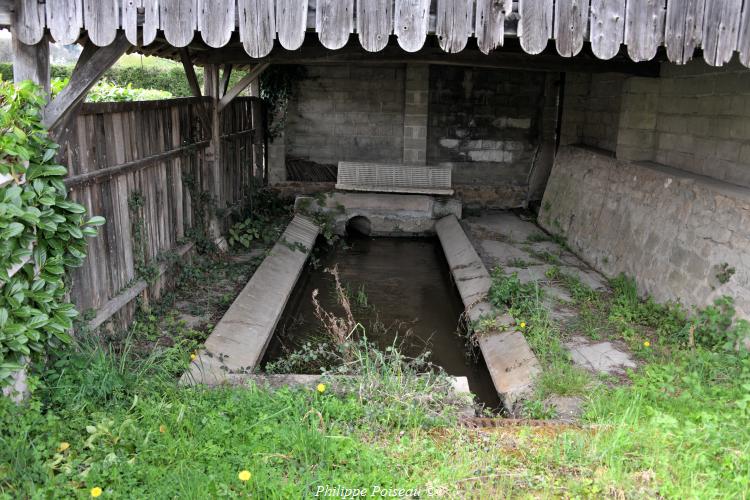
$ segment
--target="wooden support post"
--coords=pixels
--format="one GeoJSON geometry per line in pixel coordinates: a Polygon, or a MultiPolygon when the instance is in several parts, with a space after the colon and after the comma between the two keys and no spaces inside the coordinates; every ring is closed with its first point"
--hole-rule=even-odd
{"type": "Polygon", "coordinates": [[[14,83],[19,83],[27,80],[31,80],[42,88],[48,97],[50,93],[50,74],[49,51],[49,44],[47,38],[43,37],[41,41],[34,45],[27,45],[18,40],[16,36],[13,36],[12,42],[14,83]]]}
{"type": "MultiPolygon", "coordinates": [[[[207,181],[206,189],[212,196],[217,208],[223,208],[225,200],[221,173],[222,169],[221,142],[221,122],[218,109],[220,85],[219,66],[215,64],[209,64],[204,67],[204,95],[212,98],[212,103],[210,115],[210,145],[206,151],[207,181]]],[[[222,250],[226,250],[226,242],[222,236],[222,226],[215,213],[210,216],[210,235],[222,250]]]]}
{"type": "Polygon", "coordinates": [[[74,71],[68,84],[45,109],[43,124],[50,129],[55,129],[74,110],[76,105],[84,100],[86,93],[99,79],[131,46],[124,33],[118,33],[113,43],[108,46],[99,48],[92,54],[88,60],[74,71]]]}
{"type": "Polygon", "coordinates": [[[197,97],[201,97],[201,91],[190,55],[187,47],[180,48],[180,56],[188,83],[191,89],[193,96],[197,97]]]}
{"type": "Polygon", "coordinates": [[[224,64],[223,67],[222,76],[220,86],[220,97],[225,96],[228,90],[229,85],[229,81],[231,77],[233,66],[232,64],[224,64]]]}
{"type": "Polygon", "coordinates": [[[220,112],[230,104],[232,100],[244,90],[266,70],[270,65],[270,63],[265,62],[259,64],[251,69],[252,70],[233,87],[226,92],[226,93],[221,99],[218,106],[218,111],[220,112]]]}
{"type": "MultiPolygon", "coordinates": [[[[75,125],[75,120],[79,113],[83,104],[84,100],[80,100],[58,124],[52,132],[53,139],[64,148],[75,125]]],[[[84,44],[83,49],[74,67],[73,72],[79,71],[91,58],[98,49],[89,39],[84,44]]]]}

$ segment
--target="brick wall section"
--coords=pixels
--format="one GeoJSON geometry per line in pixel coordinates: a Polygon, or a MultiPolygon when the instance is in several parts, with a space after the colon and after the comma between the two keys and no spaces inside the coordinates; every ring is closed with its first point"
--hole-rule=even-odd
{"type": "Polygon", "coordinates": [[[286,128],[286,154],[321,163],[337,164],[339,160],[360,161],[381,161],[401,162],[403,153],[404,97],[404,66],[342,65],[311,66],[306,67],[307,77],[296,84],[289,106],[286,128]]]}
{"type": "Polygon", "coordinates": [[[425,164],[427,160],[427,135],[428,113],[429,77],[429,66],[408,64],[406,68],[404,122],[403,135],[404,133],[403,161],[407,164],[425,164]]]}
{"type": "Polygon", "coordinates": [[[444,164],[453,166],[453,183],[472,185],[500,186],[505,185],[524,186],[540,141],[544,106],[545,73],[502,70],[489,70],[463,67],[433,66],[430,73],[430,104],[427,149],[428,164],[444,164]]]}
{"type": "Polygon", "coordinates": [[[625,79],[624,75],[611,73],[596,74],[576,73],[568,73],[566,76],[563,105],[564,109],[562,120],[560,145],[573,144],[582,144],[614,152],[616,148],[620,114],[621,96],[625,79]]]}
{"type": "Polygon", "coordinates": [[[660,99],[659,92],[659,80],[654,78],[628,78],[625,82],[622,90],[620,120],[617,136],[616,157],[623,160],[642,161],[653,160],[653,149],[656,143],[654,129],[656,124],[660,99]]]}

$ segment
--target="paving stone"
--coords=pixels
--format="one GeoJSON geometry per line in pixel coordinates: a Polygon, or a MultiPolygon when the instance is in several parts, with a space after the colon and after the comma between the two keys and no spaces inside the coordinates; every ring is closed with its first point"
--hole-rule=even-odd
{"type": "Polygon", "coordinates": [[[519,243],[526,242],[531,235],[544,235],[545,233],[533,223],[521,220],[518,216],[510,212],[500,212],[496,213],[490,213],[477,217],[468,219],[468,224],[472,227],[478,227],[501,234],[510,240],[519,243]]]}
{"type": "Polygon", "coordinates": [[[528,263],[540,264],[543,262],[533,257],[526,251],[517,245],[505,242],[492,240],[481,240],[482,249],[487,256],[492,259],[493,263],[505,267],[510,265],[516,261],[524,261],[528,263]]]}
{"type": "Polygon", "coordinates": [[[566,343],[566,347],[570,350],[572,361],[581,367],[594,372],[608,374],[623,374],[626,368],[636,368],[637,366],[629,354],[622,348],[618,348],[610,342],[594,342],[582,336],[575,336],[566,343]]]}

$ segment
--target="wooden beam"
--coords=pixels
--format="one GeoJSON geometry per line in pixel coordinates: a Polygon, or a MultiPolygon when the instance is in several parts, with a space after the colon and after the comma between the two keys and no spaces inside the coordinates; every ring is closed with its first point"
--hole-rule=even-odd
{"type": "Polygon", "coordinates": [[[233,66],[232,64],[224,64],[223,68],[219,91],[219,96],[222,97],[227,93],[229,85],[229,81],[231,77],[233,66]]]}
{"type": "Polygon", "coordinates": [[[220,112],[231,103],[233,99],[243,91],[269,67],[271,63],[263,62],[251,69],[251,71],[244,77],[222,97],[218,104],[218,111],[220,112]]]}
{"type": "MultiPolygon", "coordinates": [[[[62,145],[66,143],[74,127],[75,119],[79,113],[85,101],[81,100],[71,108],[70,112],[60,121],[51,134],[52,137],[57,143],[62,145]]],[[[75,65],[73,72],[77,71],[87,63],[98,49],[90,40],[86,39],[81,53],[75,65]]]]}
{"type": "Polygon", "coordinates": [[[41,87],[48,98],[50,93],[50,69],[49,44],[45,35],[37,44],[31,45],[27,45],[22,42],[14,35],[12,39],[13,67],[13,76],[14,82],[19,83],[23,81],[30,80],[41,87]]]}
{"type": "Polygon", "coordinates": [[[108,46],[99,48],[91,56],[80,68],[73,72],[69,83],[46,108],[44,113],[43,124],[50,129],[56,128],[78,103],[84,100],[86,93],[99,79],[131,46],[124,33],[119,32],[113,43],[108,46]]]}
{"type": "Polygon", "coordinates": [[[193,96],[198,97],[202,96],[200,88],[191,58],[187,47],[180,48],[180,58],[193,96]]]}

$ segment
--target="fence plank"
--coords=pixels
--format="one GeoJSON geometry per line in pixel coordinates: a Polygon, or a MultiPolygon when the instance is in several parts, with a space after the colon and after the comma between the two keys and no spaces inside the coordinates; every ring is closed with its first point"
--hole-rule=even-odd
{"type": "Polygon", "coordinates": [[[453,0],[437,0],[437,16],[436,33],[440,47],[445,51],[449,53],[457,53],[464,49],[467,43],[468,39],[472,34],[473,6],[473,2],[457,2],[453,0]]]}
{"type": "Polygon", "coordinates": [[[178,47],[183,47],[187,45],[192,41],[197,24],[197,9],[196,0],[159,0],[160,26],[164,32],[166,40],[173,46],[178,47]]]}
{"type": "Polygon", "coordinates": [[[83,14],[81,0],[47,0],[46,6],[47,22],[51,35],[56,42],[62,44],[70,44],[75,43],[80,34],[80,30],[83,25],[83,14]]]}
{"type": "Polygon", "coordinates": [[[742,14],[741,29],[738,38],[738,48],[740,63],[747,67],[750,67],[750,1],[745,2],[742,14]]]}
{"type": "Polygon", "coordinates": [[[538,54],[544,50],[552,33],[552,28],[554,9],[553,0],[519,0],[519,15],[518,34],[521,46],[524,51],[529,54],[538,54]]]}
{"type": "Polygon", "coordinates": [[[273,0],[238,0],[239,18],[239,32],[242,43],[245,50],[251,57],[256,58],[264,57],[272,50],[275,36],[276,36],[276,23],[273,0]]]}
{"type": "Polygon", "coordinates": [[[198,12],[197,25],[203,39],[208,46],[216,48],[222,47],[228,43],[235,28],[235,0],[198,0],[198,12]]]}
{"type": "Polygon", "coordinates": [[[667,3],[664,43],[669,60],[678,64],[684,64],[691,60],[696,47],[701,45],[705,0],[672,0],[667,3]]]}
{"type": "Polygon", "coordinates": [[[399,46],[404,50],[408,52],[415,52],[423,47],[427,34],[429,23],[429,18],[430,0],[395,0],[395,32],[399,46]]]}
{"type": "Polygon", "coordinates": [[[555,9],[554,34],[557,52],[564,57],[571,57],[578,54],[582,48],[587,27],[589,14],[589,0],[555,0],[555,9]]]}
{"type": "Polygon", "coordinates": [[[376,52],[382,50],[387,45],[390,34],[393,32],[393,21],[392,0],[373,0],[365,2],[361,1],[357,2],[357,30],[360,43],[364,49],[370,52],[376,52]]]}
{"type": "Polygon", "coordinates": [[[316,12],[316,29],[320,41],[323,46],[329,49],[333,50],[341,48],[346,44],[353,29],[353,24],[354,4],[353,0],[318,0],[316,12]]]}
{"type": "Polygon", "coordinates": [[[119,25],[119,9],[118,0],[101,0],[94,2],[88,1],[84,2],[84,24],[91,42],[100,47],[104,47],[110,45],[115,39],[119,25]]]}
{"type": "Polygon", "coordinates": [[[475,31],[477,39],[477,43],[481,52],[487,54],[504,44],[504,26],[506,17],[512,12],[512,0],[477,0],[476,7],[476,22],[475,31]]]}
{"type": "Polygon", "coordinates": [[[35,0],[16,0],[15,7],[15,20],[13,24],[13,30],[16,37],[23,43],[27,45],[33,45],[39,42],[42,38],[45,26],[45,12],[44,5],[35,0]]]}
{"type": "Polygon", "coordinates": [[[702,39],[703,57],[707,64],[714,66],[721,66],[729,61],[737,45],[740,26],[742,0],[706,0],[702,39]]]}
{"type": "Polygon", "coordinates": [[[276,7],[276,24],[278,32],[278,38],[281,46],[288,50],[296,50],[302,45],[306,28],[308,0],[277,0],[276,7]]]}
{"type": "Polygon", "coordinates": [[[624,38],[625,14],[626,0],[591,0],[590,33],[591,47],[594,54],[597,58],[605,60],[611,59],[618,53],[624,38]]]}

